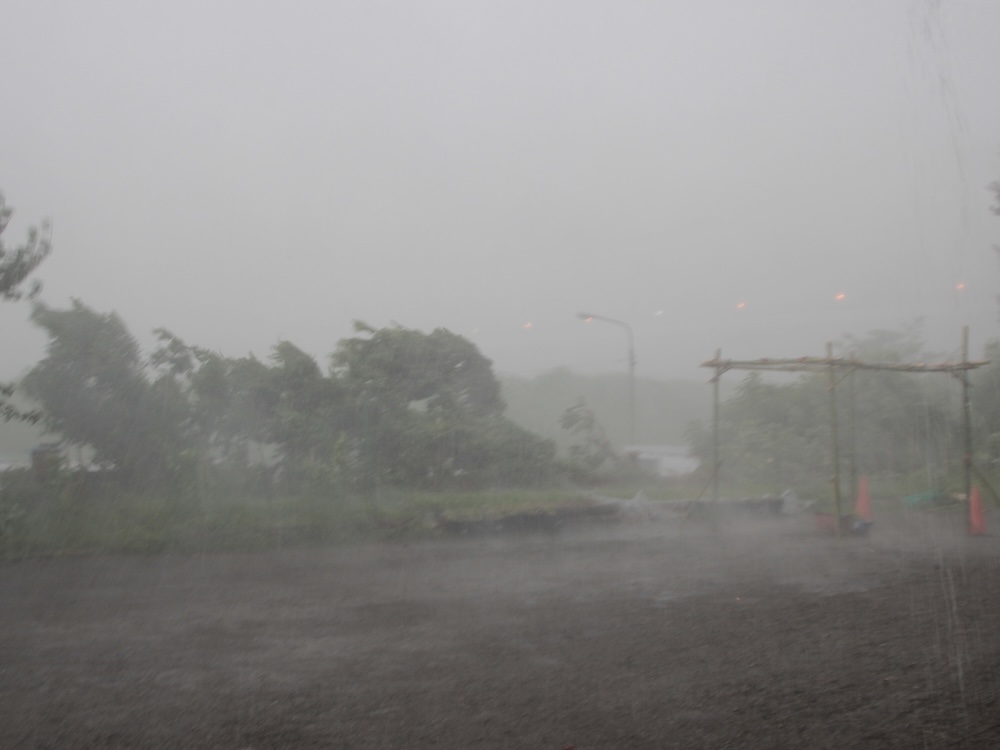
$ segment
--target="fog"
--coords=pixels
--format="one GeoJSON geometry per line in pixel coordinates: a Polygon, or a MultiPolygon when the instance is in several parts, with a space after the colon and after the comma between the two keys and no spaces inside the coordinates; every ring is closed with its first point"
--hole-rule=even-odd
{"type": "MultiPolygon", "coordinates": [[[[693,378],[718,347],[733,357],[822,355],[825,341],[924,318],[929,347],[948,353],[958,349],[961,325],[970,324],[974,351],[996,332],[1000,219],[990,214],[987,184],[1000,177],[999,5],[991,2],[655,3],[547,2],[165,3],[4,2],[0,38],[0,186],[16,213],[3,239],[11,247],[45,216],[54,222],[54,253],[39,270],[45,302],[60,307],[76,296],[97,310],[116,310],[143,343],[156,326],[230,356],[263,355],[284,338],[322,359],[351,329],[352,321],[452,330],[473,340],[501,373],[534,374],[562,364],[584,374],[625,369],[627,346],[621,329],[576,318],[581,310],[626,321],[633,329],[640,376],[693,378]]],[[[4,352],[0,377],[15,377],[43,355],[45,337],[28,323],[26,304],[0,305],[4,352]]]]}
{"type": "MultiPolygon", "coordinates": [[[[354,324],[449,330],[473,340],[501,376],[551,374],[507,414],[541,434],[579,403],[580,432],[567,423],[558,462],[549,444],[498,418],[499,399],[441,388],[431,397],[395,387],[396,375],[337,384],[288,368],[295,381],[202,368],[204,391],[179,377],[107,379],[93,399],[75,398],[69,377],[47,391],[80,408],[56,427],[69,443],[93,445],[99,465],[62,472],[60,447],[46,446],[28,467],[3,473],[0,522],[0,746],[539,748],[998,746],[1000,537],[971,524],[980,492],[952,493],[959,466],[995,475],[999,377],[977,391],[976,451],[958,439],[958,385],[883,383],[840,402],[842,457],[827,461],[829,399],[822,387],[790,394],[747,388],[721,441],[686,425],[708,416],[711,393],[699,364],[715,355],[742,358],[824,355],[827,341],[923,321],[927,349],[956,357],[968,324],[974,357],[1000,330],[1000,227],[987,186],[1000,179],[1000,4],[994,0],[496,1],[190,2],[7,0],[0,5],[0,189],[16,212],[2,239],[15,248],[37,222],[52,219],[54,252],[37,270],[46,304],[116,311],[147,350],[155,327],[233,358],[291,341],[323,363],[354,324]],[[698,475],[657,479],[610,455],[627,443],[685,442],[711,459],[698,475]],[[855,470],[872,473],[872,498],[853,504],[855,470]],[[215,376],[242,385],[242,397],[216,399],[215,376]],[[637,399],[624,386],[630,351],[634,331],[637,399]],[[952,504],[926,512],[899,500],[924,496],[952,504]],[[802,503],[760,497],[790,487],[802,503]]],[[[44,355],[46,340],[23,302],[0,304],[0,383],[24,373],[44,355]]],[[[42,439],[22,425],[3,450],[17,464],[42,439]]]]}

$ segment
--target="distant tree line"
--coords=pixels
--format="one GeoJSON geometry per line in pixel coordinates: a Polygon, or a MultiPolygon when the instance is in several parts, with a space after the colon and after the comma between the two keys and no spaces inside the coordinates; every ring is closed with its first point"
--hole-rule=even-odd
{"type": "MultiPolygon", "coordinates": [[[[562,454],[570,456],[580,444],[579,437],[563,424],[565,416],[582,398],[593,412],[617,453],[630,442],[628,377],[624,371],[598,374],[582,374],[565,367],[558,367],[532,377],[505,375],[501,377],[503,393],[508,404],[507,414],[518,423],[539,434],[555,440],[562,454]]],[[[636,414],[636,441],[641,445],[682,445],[685,440],[684,431],[688,423],[710,412],[712,393],[703,380],[665,380],[637,377],[635,382],[636,414]]],[[[728,383],[723,383],[727,395],[733,390],[728,383]]]]}

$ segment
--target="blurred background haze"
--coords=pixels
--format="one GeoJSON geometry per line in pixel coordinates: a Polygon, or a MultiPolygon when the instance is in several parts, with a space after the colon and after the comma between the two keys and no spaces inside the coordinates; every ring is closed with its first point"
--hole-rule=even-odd
{"type": "MultiPolygon", "coordinates": [[[[1000,177],[1000,3],[885,0],[713,2],[262,2],[84,3],[7,0],[0,25],[0,186],[16,213],[4,238],[12,247],[43,217],[54,221],[54,253],[38,272],[47,304],[64,307],[73,296],[98,310],[115,310],[145,346],[155,326],[228,356],[266,355],[283,338],[324,360],[356,320],[430,330],[442,326],[473,340],[501,374],[531,376],[562,366],[584,375],[625,371],[628,356],[622,329],[575,317],[587,311],[626,321],[633,327],[640,378],[708,378],[697,366],[720,348],[731,357],[822,355],[826,340],[923,319],[930,349],[956,354],[962,325],[971,323],[974,353],[996,333],[998,267],[991,247],[1000,237],[986,185],[1000,177]]],[[[15,378],[42,357],[46,337],[29,323],[27,304],[0,305],[4,352],[0,378],[15,378]]]]}

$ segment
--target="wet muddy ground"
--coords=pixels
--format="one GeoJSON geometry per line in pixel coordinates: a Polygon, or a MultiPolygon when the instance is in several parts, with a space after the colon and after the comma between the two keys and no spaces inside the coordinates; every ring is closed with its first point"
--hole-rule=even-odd
{"type": "Polygon", "coordinates": [[[671,518],[542,534],[251,554],[64,559],[19,563],[0,568],[0,748],[570,748],[1000,748],[1000,537],[967,539],[955,514],[878,520],[870,538],[838,540],[818,535],[806,518],[724,523],[714,530],[671,518]]]}

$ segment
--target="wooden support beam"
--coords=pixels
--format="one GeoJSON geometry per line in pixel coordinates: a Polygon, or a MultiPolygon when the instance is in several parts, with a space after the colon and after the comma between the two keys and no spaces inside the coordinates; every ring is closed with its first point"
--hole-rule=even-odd
{"type": "Polygon", "coordinates": [[[759,370],[793,372],[820,372],[832,367],[837,368],[908,372],[945,372],[952,373],[972,370],[990,364],[990,360],[965,360],[961,362],[921,363],[869,363],[854,359],[827,356],[829,357],[803,357],[792,359],[722,360],[717,358],[703,362],[701,366],[718,370],[759,370]]]}

